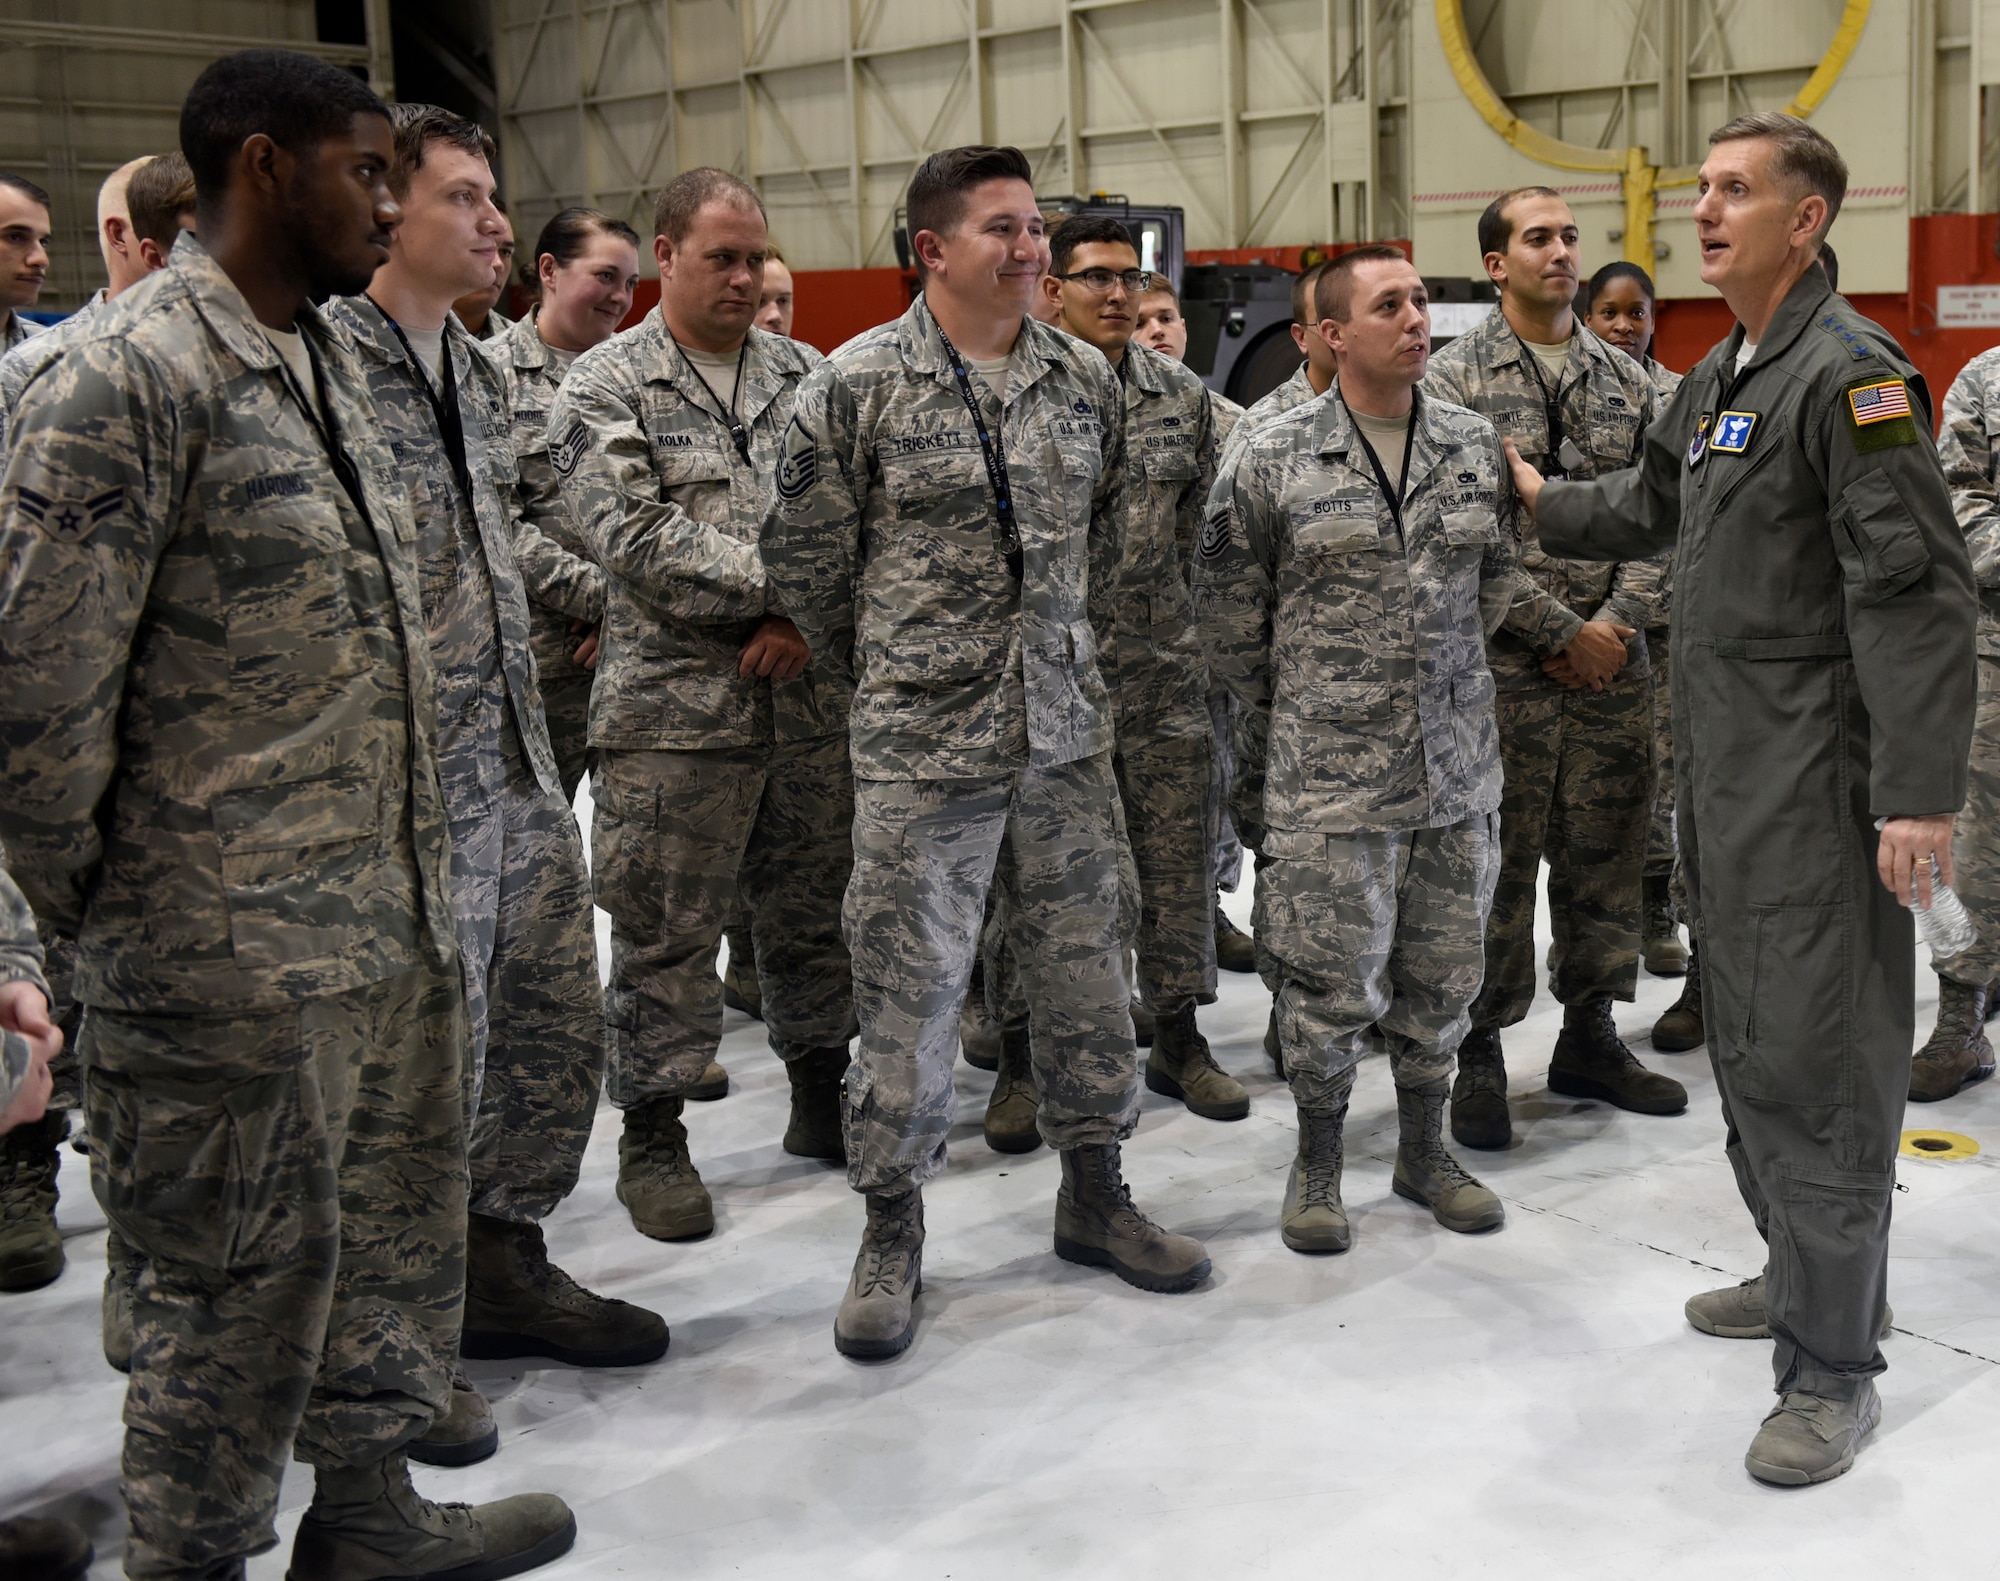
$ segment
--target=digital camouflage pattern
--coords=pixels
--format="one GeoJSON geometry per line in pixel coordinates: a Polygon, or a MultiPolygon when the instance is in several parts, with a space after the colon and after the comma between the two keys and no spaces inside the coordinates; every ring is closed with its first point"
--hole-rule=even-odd
{"type": "Polygon", "coordinates": [[[167,268],[110,303],[91,332],[24,396],[0,498],[0,826],[10,870],[40,917],[81,937],[77,997],[91,1006],[151,1013],[278,1007],[454,957],[443,798],[436,771],[436,688],[427,644],[403,639],[423,627],[408,502],[348,337],[309,312],[303,322],[323,373],[333,443],[352,469],[355,503],[236,287],[186,234],[167,268]]]}
{"type": "Polygon", "coordinates": [[[1506,477],[1498,440],[1486,420],[1419,392],[1400,534],[1344,404],[1336,391],[1263,422],[1226,463],[1211,498],[1194,569],[1194,600],[1214,671],[1248,713],[1268,716],[1262,799],[1243,811],[1255,828],[1345,833],[1447,826],[1497,808],[1502,786],[1484,636],[1502,625],[1544,645],[1566,640],[1560,605],[1525,574],[1497,503],[1506,477]]]}
{"type": "Polygon", "coordinates": [[[740,412],[752,449],[747,466],[736,452],[716,398],[685,358],[657,309],[638,325],[578,357],[555,397],[548,427],[550,455],[574,534],[607,576],[607,611],[591,717],[590,743],[597,749],[687,751],[808,740],[844,730],[850,682],[834,668],[816,662],[794,681],[775,682],[739,673],[739,651],[766,612],[796,617],[768,583],[758,547],[759,528],[799,383],[820,360],[812,347],[751,329],[740,412]]]}
{"type": "Polygon", "coordinates": [[[1678,849],[1701,957],[1709,1045],[1738,1186],[1771,1251],[1766,1288],[1776,1386],[1849,1399],[1884,1364],[1880,1353],[1896,1155],[1910,1079],[1916,961],[1911,915],[1878,880],[1875,817],[1953,813],[1964,801],[1974,708],[1976,599],[1969,556],[1931,440],[1925,384],[1894,341],[1807,268],[1772,316],[1745,368],[1737,370],[1740,324],[1689,374],[1667,412],[1650,428],[1639,467],[1588,482],[1551,483],[1537,504],[1541,537],[1552,553],[1622,560],[1673,550],[1678,849]],[[1715,451],[1707,441],[1721,414],[1734,412],[1735,451],[1715,451]]]}
{"type": "Polygon", "coordinates": [[[1225,443],[1236,425],[1245,415],[1245,408],[1234,401],[1211,392],[1210,396],[1211,418],[1216,434],[1218,445],[1225,443]]]}
{"type": "MultiPolygon", "coordinates": [[[[1500,696],[1499,717],[1505,786],[1501,823],[1502,869],[1488,931],[1488,962],[1474,1022],[1483,1027],[1510,1025],[1524,1016],[1535,992],[1534,921],[1540,864],[1547,858],[1552,922],[1551,989],[1564,1005],[1603,996],[1629,1001],[1636,995],[1643,875],[1654,787],[1653,688],[1644,632],[1662,616],[1663,558],[1611,563],[1561,560],[1529,541],[1521,563],[1557,604],[1567,631],[1559,650],[1588,619],[1608,620],[1634,628],[1625,665],[1602,691],[1566,688],[1541,671],[1543,652],[1503,631],[1493,637],[1489,654],[1500,696]]],[[[1471,333],[1454,340],[1432,360],[1423,387],[1485,416],[1535,467],[1585,480],[1632,464],[1640,453],[1656,402],[1655,385],[1638,364],[1577,321],[1556,399],[1563,432],[1576,451],[1568,459],[1554,455],[1541,368],[1498,310],[1471,333]]]]}
{"type": "MultiPolygon", "coordinates": [[[[1523,459],[1542,470],[1585,479],[1634,464],[1656,404],[1653,384],[1642,368],[1577,320],[1557,398],[1564,436],[1575,443],[1583,464],[1571,466],[1553,455],[1539,364],[1497,309],[1472,332],[1454,339],[1431,359],[1423,388],[1434,397],[1479,413],[1515,444],[1523,459]]],[[[1644,630],[1655,621],[1665,567],[1659,557],[1613,564],[1563,560],[1546,554],[1532,536],[1532,523],[1514,524],[1523,540],[1521,563],[1566,613],[1567,634],[1551,649],[1542,649],[1507,631],[1494,636],[1489,657],[1498,690],[1561,691],[1541,670],[1540,658],[1565,646],[1587,619],[1604,619],[1644,630]]],[[[1637,637],[1621,681],[1644,674],[1644,641],[1637,637]]],[[[1511,519],[1515,510],[1511,493],[1503,506],[1511,519]]]]}
{"type": "Polygon", "coordinates": [[[448,890],[446,818],[436,764],[436,688],[424,628],[409,506],[350,339],[310,308],[298,321],[322,377],[324,416],[296,386],[239,292],[190,234],[164,270],[121,296],[22,398],[0,508],[0,836],[29,901],[79,938],[94,1185],[114,1229],[140,1256],[124,1488],[132,1520],[127,1573],[143,1577],[205,1573],[270,1545],[280,1473],[292,1444],[317,1463],[366,1462],[419,1435],[446,1401],[464,1274],[463,1007],[448,890]]]}
{"type": "MultiPolygon", "coordinates": [[[[26,981],[49,993],[49,986],[43,972],[44,954],[29,906],[10,876],[0,867],[0,983],[26,981]]],[[[9,1106],[27,1078],[32,1058],[26,1039],[10,1031],[4,1034],[4,1047],[0,1047],[0,1112],[9,1106]]]]}
{"type": "Polygon", "coordinates": [[[1971,916],[1979,936],[1972,947],[1939,969],[1941,975],[1970,986],[1986,985],[2000,977],[2000,444],[2000,349],[1973,357],[1955,379],[1945,399],[1938,449],[1959,526],[1964,533],[1979,597],[1977,636],[1978,693],[1965,803],[1953,832],[1954,887],[1971,916]]]}
{"type": "Polygon", "coordinates": [[[452,378],[438,391],[383,311],[365,297],[344,299],[331,311],[354,337],[386,438],[408,485],[441,719],[439,758],[451,827],[453,903],[468,1004],[467,1098],[475,1211],[521,1222],[543,1218],[575,1183],[589,1134],[603,1059],[603,1003],[597,972],[590,892],[579,830],[554,769],[528,637],[527,602],[513,554],[517,502],[505,377],[490,351],[451,317],[443,340],[452,378]],[[455,396],[469,497],[457,474],[433,402],[455,396]]]}
{"type": "Polygon", "coordinates": [[[25,319],[20,313],[10,311],[4,331],[0,331],[0,355],[10,352],[31,338],[44,332],[44,326],[25,319]]]}
{"type": "Polygon", "coordinates": [[[94,1186],[111,1226],[136,1256],[122,1485],[130,1521],[125,1574],[140,1579],[222,1574],[224,1561],[270,1549],[284,1463],[294,1455],[316,1466],[367,1465],[409,1444],[448,1403],[462,1311],[466,1190],[462,1100],[463,1000],[455,969],[439,964],[280,1008],[160,1015],[93,1009],[82,1031],[94,1186]]]}
{"type": "Polygon", "coordinates": [[[1302,360],[1292,375],[1245,410],[1228,431],[1224,439],[1220,463],[1224,465],[1233,457],[1235,448],[1243,444],[1265,422],[1319,397],[1320,393],[1313,389],[1309,376],[1308,364],[1302,360]]]}
{"type": "Polygon", "coordinates": [[[1395,1086],[1421,1088],[1450,1077],[1483,971],[1485,925],[1500,865],[1498,817],[1488,811],[1443,827],[1385,832],[1267,831],[1254,903],[1254,929],[1274,1004],[1285,1073],[1301,1112],[1335,1113],[1346,1100],[1359,1059],[1371,1052],[1386,1053],[1395,1086]]]}
{"type": "Polygon", "coordinates": [[[1194,375],[1172,360],[1133,342],[1121,368],[1126,454],[1124,545],[1111,642],[1102,669],[1113,702],[1117,742],[1113,760],[1139,885],[1138,983],[1149,1005],[1171,1013],[1191,1001],[1213,1002],[1216,992],[1210,792],[1216,771],[1207,697],[1208,671],[1190,601],[1189,568],[1216,468],[1218,447],[1209,394],[1194,375]]]}
{"type": "Polygon", "coordinates": [[[1111,647],[1121,556],[1125,454],[1118,378],[1095,349],[1028,318],[1013,350],[1003,399],[971,374],[1005,454],[1025,572],[1019,583],[1011,575],[975,430],[930,311],[920,298],[901,319],[854,338],[814,369],[800,389],[762,531],[763,562],[776,598],[813,647],[816,667],[853,680],[852,753],[856,777],[883,780],[988,777],[1028,763],[1048,767],[1109,751],[1115,723],[1097,655],[1111,647]]]}
{"type": "Polygon", "coordinates": [[[612,917],[608,1095],[620,1108],[692,1086],[720,1044],[722,1009],[716,963],[725,919],[748,907],[771,1047],[787,1060],[846,1042],[852,1031],[852,982],[838,914],[851,865],[852,782],[843,745],[851,680],[817,656],[800,677],[782,682],[740,674],[739,651],[765,613],[788,613],[767,582],[756,539],[797,391],[819,354],[795,340],[749,331],[739,414],[750,441],[747,462],[735,448],[721,408],[655,311],[639,326],[580,356],[557,394],[549,427],[553,463],[575,531],[608,574],[607,616],[591,715],[597,901],[612,917]]]}
{"type": "Polygon", "coordinates": [[[850,743],[855,775],[854,869],[842,917],[853,964],[860,1042],[846,1082],[849,1183],[867,1192],[925,1179],[943,1167],[959,1018],[991,888],[1025,996],[1045,1139],[1059,1147],[1120,1140],[1137,1118],[1136,1064],[1123,959],[1138,906],[1113,768],[1113,708],[1096,657],[1111,649],[1124,528],[1125,453],[1119,380],[1096,350],[1025,317],[998,389],[969,372],[987,426],[1003,446],[1019,534],[1021,578],[1011,575],[977,435],[933,317],[921,298],[903,317],[840,347],[802,386],[761,539],[771,582],[822,663],[858,678],[850,743]]]}
{"type": "Polygon", "coordinates": [[[87,331],[94,316],[106,300],[106,291],[100,288],[87,302],[67,317],[0,356],[0,454],[4,454],[8,424],[26,386],[87,331]]]}
{"type": "Polygon", "coordinates": [[[844,910],[862,1036],[846,1078],[844,1117],[849,1182],[858,1191],[895,1190],[941,1173],[952,1123],[959,1020],[991,885],[1025,997],[1042,1138],[1055,1149],[1122,1141],[1136,1128],[1140,1091],[1123,958],[1131,942],[1125,922],[1136,911],[1120,803],[1108,754],[972,780],[857,780],[853,875],[844,910]]]}
{"type": "Polygon", "coordinates": [[[576,662],[573,654],[583,638],[572,631],[573,621],[602,622],[605,612],[605,578],[571,525],[549,457],[547,431],[553,400],[567,370],[566,361],[541,339],[534,311],[487,338],[506,375],[521,513],[515,527],[515,553],[528,599],[531,648],[535,656],[551,745],[565,794],[572,801],[587,766],[588,718],[594,671],[576,662]]]}
{"type": "Polygon", "coordinates": [[[594,849],[599,905],[613,917],[608,1015],[611,1051],[607,1096],[620,1108],[693,1087],[718,1048],[723,1010],[716,960],[723,927],[747,912],[769,1045],[786,1061],[845,1043],[854,1035],[852,971],[839,920],[852,866],[853,783],[844,739],[831,735],[764,748],[605,753],[594,772],[594,849]]]}

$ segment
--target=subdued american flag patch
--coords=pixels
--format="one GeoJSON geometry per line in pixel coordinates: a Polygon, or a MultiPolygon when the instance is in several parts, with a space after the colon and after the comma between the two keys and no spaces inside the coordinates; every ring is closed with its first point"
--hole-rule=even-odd
{"type": "Polygon", "coordinates": [[[1907,385],[1899,378],[1855,388],[1848,393],[1854,421],[1858,427],[1900,418],[1910,418],[1912,413],[1907,385]]]}

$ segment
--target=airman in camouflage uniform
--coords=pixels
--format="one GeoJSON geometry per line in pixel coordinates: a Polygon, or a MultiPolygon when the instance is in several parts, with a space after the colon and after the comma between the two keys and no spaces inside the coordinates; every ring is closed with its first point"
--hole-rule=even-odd
{"type": "MultiPolygon", "coordinates": [[[[0,983],[25,982],[40,990],[46,1000],[50,987],[44,973],[45,956],[29,905],[10,875],[0,867],[0,983]]],[[[6,1031],[0,1051],[0,1114],[4,1114],[27,1083],[32,1063],[32,1050],[26,1038],[13,1031],[6,1031]]]]}
{"type": "Polygon", "coordinates": [[[597,903],[612,916],[609,1097],[625,1114],[620,1193],[642,1231],[667,1240],[705,1234],[714,1226],[710,1199],[687,1155],[682,1100],[711,1064],[721,1036],[722,1007],[716,961],[723,924],[740,887],[750,912],[770,1045],[786,1064],[795,1099],[785,1146],[808,1157],[840,1157],[837,1093],[853,1028],[853,984],[839,913],[851,866],[852,781],[843,742],[852,681],[817,661],[789,681],[741,674],[738,656],[766,614],[787,613],[761,563],[756,536],[798,387],[820,356],[803,343],[750,328],[742,358],[740,415],[749,454],[739,454],[719,403],[658,312],[578,358],[552,405],[549,450],[575,534],[608,576],[607,608],[591,721],[597,903]]]}
{"type": "MultiPolygon", "coordinates": [[[[470,1010],[467,1073],[471,1234],[465,1353],[476,1357],[556,1354],[575,1365],[605,1365],[652,1359],[666,1348],[666,1326],[651,1312],[584,1292],[547,1263],[539,1224],[576,1185],[603,1071],[603,1006],[581,833],[553,764],[528,639],[528,610],[513,552],[517,505],[505,375],[491,351],[451,317],[444,327],[445,376],[441,390],[392,320],[366,296],[339,300],[329,314],[353,337],[416,524],[420,588],[438,689],[440,768],[451,831],[453,904],[470,1010]],[[439,424],[452,401],[463,470],[439,424]]],[[[458,1409],[485,1418],[474,1399],[459,1399],[458,1409]]]]}
{"type": "MultiPolygon", "coordinates": [[[[1641,1113],[1678,1113],[1687,1105],[1683,1086],[1639,1065],[1616,1035],[1609,1004],[1636,997],[1642,869],[1654,781],[1652,684],[1643,634],[1628,639],[1626,663],[1601,690],[1564,684],[1545,672],[1543,659],[1566,649],[1587,621],[1613,622],[1641,633],[1655,620],[1664,567],[1656,560],[1612,564],[1556,560],[1529,541],[1521,562],[1557,606],[1552,641],[1537,644],[1504,631],[1494,637],[1489,657],[1496,684],[1505,791],[1501,814],[1502,869],[1488,930],[1486,973],[1460,1060],[1452,1104],[1453,1135],[1467,1147],[1503,1148],[1511,1134],[1499,1030],[1524,1018],[1535,993],[1534,916],[1541,863],[1546,856],[1554,938],[1549,959],[1551,990],[1565,1008],[1565,1025],[1549,1069],[1553,1091],[1605,1099],[1641,1113]]],[[[1542,370],[1503,312],[1495,311],[1474,331],[1451,341],[1430,364],[1425,389],[1483,415],[1537,467],[1583,479],[1630,465],[1639,452],[1654,407],[1655,389],[1641,368],[1577,320],[1559,382],[1542,370]],[[1548,417],[1552,399],[1564,438],[1559,457],[1548,417]]]]}
{"type": "Polygon", "coordinates": [[[1979,933],[1974,945],[1939,967],[1939,1013],[1933,1034],[1915,1055],[1909,1097],[1918,1102],[1940,1101],[1993,1074],[1996,1059],[1984,1023],[2000,1010],[2000,443],[2000,351],[1988,351],[1972,359],[1954,380],[1944,403],[1939,452],[1960,528],[1964,531],[1978,589],[1978,697],[1965,803],[1953,831],[1954,887],[1979,933]]]}
{"type": "Polygon", "coordinates": [[[1503,626],[1529,646],[1552,643],[1565,613],[1520,570],[1516,542],[1498,509],[1506,478],[1497,436],[1486,419],[1415,390],[1405,495],[1397,518],[1338,388],[1262,421],[1234,449],[1214,490],[1195,568],[1195,600],[1213,666],[1270,743],[1253,839],[1261,855],[1255,929],[1275,1009],[1283,1062],[1299,1109],[1301,1145],[1284,1200],[1283,1238],[1298,1251],[1344,1251],[1350,1234],[1339,1194],[1344,1118],[1359,1058],[1386,1049],[1397,1089],[1401,1132],[1394,1185],[1456,1231],[1491,1228],[1503,1219],[1500,1201],[1457,1165],[1439,1139],[1446,1086],[1482,975],[1484,930],[1499,868],[1500,757],[1485,639],[1503,626]]]}
{"type": "Polygon", "coordinates": [[[572,801],[587,766],[588,717],[594,672],[573,657],[583,637],[573,629],[578,622],[599,626],[605,615],[605,577],[570,524],[548,452],[547,433],[550,410],[567,370],[567,361],[542,340],[533,311],[495,334],[488,344],[507,375],[512,443],[518,470],[521,513],[516,525],[515,554],[528,602],[530,647],[536,663],[550,740],[565,799],[572,801]]]}
{"type": "MultiPolygon", "coordinates": [[[[1112,701],[1116,743],[1113,759],[1140,895],[1137,939],[1138,989],[1158,1022],[1145,1084],[1211,1119],[1247,1116],[1250,1101],[1239,1084],[1217,1068],[1195,1021],[1196,1005],[1215,1002],[1217,974],[1213,912],[1213,829],[1207,814],[1215,770],[1206,670],[1188,599],[1188,566],[1215,471],[1218,445],[1205,388],[1186,368],[1134,340],[1125,346],[1119,371],[1126,453],[1122,558],[1110,642],[1100,653],[1100,670],[1112,701]]],[[[1007,952],[1001,1012],[1002,1053],[995,1105],[1014,1100],[1013,1116],[988,1114],[988,1137],[1009,1151],[1036,1146],[1035,1097],[1028,1068],[1028,1000],[1021,986],[1018,958],[1007,952]],[[1016,1147],[1002,1132],[1022,1132],[1016,1147]]],[[[1004,892],[996,909],[999,935],[1012,928],[1004,892]]]]}
{"type": "MultiPolygon", "coordinates": [[[[883,1281],[874,1262],[890,1246],[921,1245],[920,1185],[944,1168],[957,1029],[990,884],[1000,886],[1027,1007],[1040,1136],[1064,1155],[1056,1250],[1151,1288],[1186,1288],[1209,1271],[1199,1244],[1163,1234],[1136,1213],[1117,1181],[1117,1145],[1136,1127],[1138,1086],[1124,959],[1136,910],[1113,760],[1114,716],[1097,657],[1115,646],[1126,462],[1119,381],[1097,350],[1023,316],[1007,363],[993,375],[964,374],[1004,460],[1019,546],[1013,562],[954,357],[923,297],[899,320],[856,337],[815,370],[801,389],[760,543],[773,588],[825,668],[855,680],[850,740],[855,771],[854,875],[844,905],[862,1035],[845,1090],[850,1185],[868,1195],[869,1225],[835,1338],[848,1354],[889,1354],[907,1344],[914,1271],[883,1281]],[[1121,1200],[1139,1263],[1070,1237],[1071,1203],[1121,1200]]],[[[972,157],[1026,176],[1013,150],[952,150],[925,168],[972,157]]]]}
{"type": "Polygon", "coordinates": [[[189,235],[165,271],[121,297],[23,399],[0,508],[0,828],[10,868],[39,913],[78,937],[94,1184],[110,1221],[142,1255],[124,1467],[132,1576],[196,1574],[271,1545],[279,1478],[291,1447],[320,1468],[375,1465],[421,1434],[446,1402],[464,1282],[464,1010],[448,896],[446,819],[436,767],[435,681],[424,642],[408,504],[350,343],[310,309],[299,319],[319,376],[318,415],[232,282],[189,235]]]}
{"type": "Polygon", "coordinates": [[[4,452],[8,424],[29,382],[56,361],[71,344],[81,339],[107,298],[106,290],[101,288],[76,311],[30,340],[22,342],[0,357],[0,452],[4,452]]]}

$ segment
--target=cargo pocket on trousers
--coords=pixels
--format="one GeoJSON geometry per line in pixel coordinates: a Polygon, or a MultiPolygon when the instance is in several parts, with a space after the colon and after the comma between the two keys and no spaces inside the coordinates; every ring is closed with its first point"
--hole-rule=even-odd
{"type": "Polygon", "coordinates": [[[102,1206],[128,1240],[149,1257],[219,1271],[269,1264],[284,1239],[301,1227],[297,1183],[310,1161],[289,1156],[302,1138],[294,1133],[297,1078],[288,1072],[258,1078],[220,1090],[188,1084],[136,1080],[125,1073],[93,1069],[87,1087],[92,1145],[100,1156],[96,1190],[102,1206]]]}
{"type": "Polygon", "coordinates": [[[1846,1035],[1845,920],[1840,904],[1816,905],[1752,905],[1747,908],[1751,946],[1751,964],[1739,1036],[1721,1053],[1733,1094],[1749,1101],[1798,1106],[1846,1105],[1853,1097],[1853,1073],[1846,1035]]]}

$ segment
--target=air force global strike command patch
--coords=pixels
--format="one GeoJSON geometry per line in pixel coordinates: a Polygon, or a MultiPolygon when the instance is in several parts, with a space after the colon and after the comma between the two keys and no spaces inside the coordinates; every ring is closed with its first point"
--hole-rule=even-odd
{"type": "Polygon", "coordinates": [[[117,512],[125,503],[125,487],[120,485],[83,499],[53,500],[25,486],[17,487],[16,498],[20,514],[36,524],[46,536],[64,543],[79,543],[88,538],[103,521],[117,512]]]}
{"type": "Polygon", "coordinates": [[[776,489],[782,500],[793,501],[799,499],[813,486],[817,477],[817,444],[795,413],[787,427],[776,476],[776,489]]]}

